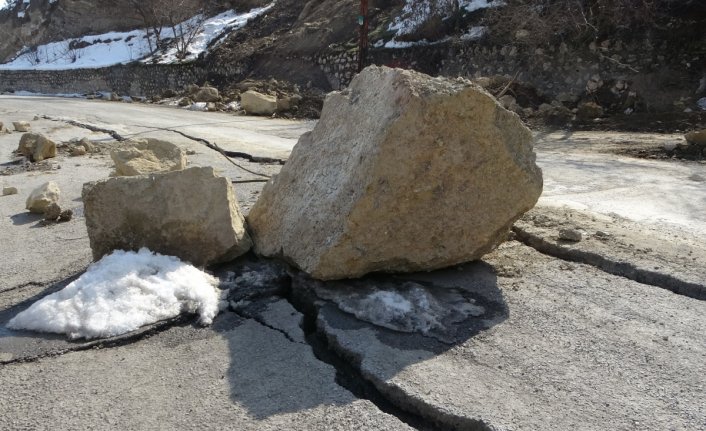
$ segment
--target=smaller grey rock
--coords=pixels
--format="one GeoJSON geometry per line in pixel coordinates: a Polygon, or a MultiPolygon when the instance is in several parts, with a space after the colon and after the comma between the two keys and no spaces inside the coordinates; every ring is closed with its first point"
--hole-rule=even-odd
{"type": "Polygon", "coordinates": [[[76,146],[71,149],[71,155],[74,156],[82,156],[87,154],[85,147],[81,146],[76,146]]]}
{"type": "Polygon", "coordinates": [[[16,132],[29,132],[31,128],[31,126],[29,122],[23,121],[19,121],[17,122],[13,122],[13,126],[16,132]]]}
{"type": "Polygon", "coordinates": [[[562,240],[574,242],[579,242],[583,240],[583,234],[580,230],[568,228],[564,228],[559,231],[559,238],[562,240]]]}
{"type": "Polygon", "coordinates": [[[94,144],[87,138],[83,137],[78,143],[78,145],[83,147],[86,151],[87,153],[91,153],[96,152],[96,148],[94,144]]]}
{"type": "Polygon", "coordinates": [[[277,111],[278,106],[276,97],[264,94],[251,90],[241,94],[241,106],[248,114],[261,115],[271,115],[277,111]]]}
{"type": "Polygon", "coordinates": [[[18,194],[18,189],[15,187],[3,187],[3,193],[2,191],[3,196],[13,195],[18,194]]]}
{"type": "Polygon", "coordinates": [[[220,101],[221,98],[217,89],[212,87],[206,86],[202,87],[196,92],[191,96],[195,102],[215,102],[220,101]]]}

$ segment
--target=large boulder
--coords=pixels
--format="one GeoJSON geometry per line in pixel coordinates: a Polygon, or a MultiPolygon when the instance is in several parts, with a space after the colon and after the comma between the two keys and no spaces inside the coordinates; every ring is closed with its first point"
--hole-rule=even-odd
{"type": "Polygon", "coordinates": [[[54,158],[57,154],[57,148],[55,143],[41,134],[33,133],[25,133],[20,140],[17,152],[29,158],[34,162],[38,162],[48,158],[54,158]]]}
{"type": "Polygon", "coordinates": [[[52,204],[57,204],[60,198],[60,190],[58,186],[55,182],[51,181],[41,185],[31,192],[30,196],[26,199],[26,209],[33,213],[44,214],[49,206],[52,204]]]}
{"type": "Polygon", "coordinates": [[[266,256],[280,256],[319,279],[350,278],[377,271],[389,272],[430,270],[480,258],[503,240],[514,221],[535,204],[542,191],[542,175],[535,163],[531,133],[522,123],[517,115],[502,108],[491,95],[468,81],[436,78],[410,71],[371,66],[356,77],[347,90],[331,94],[326,99],[320,120],[313,131],[302,136],[280,174],[267,183],[248,217],[256,252],[266,256]]]}
{"type": "Polygon", "coordinates": [[[150,173],[170,171],[176,171],[185,169],[187,162],[185,152],[176,145],[166,141],[150,138],[127,141],[128,148],[121,150],[111,151],[111,157],[115,164],[115,176],[128,176],[141,175],[150,173]]]}
{"type": "Polygon", "coordinates": [[[278,107],[277,99],[276,97],[260,93],[256,91],[250,90],[241,94],[241,108],[249,114],[260,115],[271,115],[277,111],[278,107]]]}
{"type": "Polygon", "coordinates": [[[251,245],[232,185],[228,179],[216,175],[212,167],[195,167],[181,171],[130,177],[118,177],[84,185],[82,196],[85,208],[86,223],[93,255],[96,260],[116,249],[135,250],[146,247],[155,252],[176,256],[197,265],[203,265],[230,260],[248,251],[251,245]]]}

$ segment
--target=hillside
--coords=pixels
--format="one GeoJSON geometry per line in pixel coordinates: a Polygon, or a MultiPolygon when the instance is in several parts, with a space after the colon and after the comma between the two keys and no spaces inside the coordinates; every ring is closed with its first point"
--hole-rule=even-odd
{"type": "MultiPolygon", "coordinates": [[[[706,3],[696,0],[653,0],[637,3],[626,0],[585,0],[570,4],[554,0],[512,0],[504,2],[489,0],[371,0],[369,15],[369,53],[365,62],[414,69],[433,75],[462,76],[476,79],[502,100],[505,105],[530,121],[541,116],[541,122],[561,125],[569,121],[589,127],[624,127],[626,122],[638,128],[676,129],[703,122],[706,98],[706,3]],[[655,123],[654,114],[664,117],[669,124],[655,123]]],[[[224,39],[205,41],[203,50],[177,61],[190,61],[207,72],[209,82],[225,90],[241,79],[276,80],[327,91],[345,86],[356,72],[359,0],[238,0],[223,2],[190,1],[193,9],[181,8],[183,19],[187,10],[207,11],[209,17],[233,7],[238,14],[266,6],[272,7],[242,26],[230,29],[224,39]]],[[[0,57],[11,59],[21,48],[92,34],[129,30],[144,31],[146,21],[131,1],[30,0],[0,11],[0,34],[6,35],[0,43],[0,57]]],[[[114,64],[136,60],[160,62],[159,56],[143,55],[129,47],[130,55],[114,64]]],[[[183,2],[160,0],[163,11],[169,5],[183,2]]]]}

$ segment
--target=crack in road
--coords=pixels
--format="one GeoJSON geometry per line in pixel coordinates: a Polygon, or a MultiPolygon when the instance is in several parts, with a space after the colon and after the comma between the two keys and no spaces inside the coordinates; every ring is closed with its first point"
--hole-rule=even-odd
{"type": "Polygon", "coordinates": [[[117,131],[103,128],[85,123],[82,123],[74,120],[59,118],[51,117],[46,115],[42,115],[41,118],[52,121],[59,122],[63,122],[71,125],[89,130],[94,132],[98,132],[105,133],[109,135],[114,139],[122,142],[128,139],[120,135],[117,131]]]}
{"type": "Polygon", "coordinates": [[[543,254],[566,261],[587,264],[609,274],[626,278],[630,280],[668,290],[677,294],[700,300],[706,300],[706,285],[685,281],[668,274],[646,269],[639,268],[629,262],[613,260],[599,254],[576,249],[571,249],[554,244],[515,225],[512,229],[519,241],[543,254]]]}
{"type": "MultiPolygon", "coordinates": [[[[155,130],[166,131],[178,134],[186,138],[202,144],[224,156],[230,163],[242,170],[251,174],[265,178],[262,180],[246,180],[232,181],[236,183],[266,182],[272,176],[251,170],[233,161],[232,158],[241,158],[249,161],[253,163],[264,164],[275,164],[284,165],[287,159],[280,159],[250,155],[249,153],[225,150],[216,144],[209,141],[203,138],[196,137],[175,129],[138,125],[131,126],[155,130]]],[[[129,139],[121,135],[116,131],[69,119],[52,117],[42,114],[41,118],[57,122],[62,122],[96,132],[106,133],[118,141],[125,141],[129,139]]]]}
{"type": "Polygon", "coordinates": [[[0,294],[11,292],[28,287],[34,287],[41,286],[46,284],[50,284],[53,282],[49,282],[45,283],[33,281],[30,281],[25,283],[7,288],[2,290],[0,290],[0,294]]]}
{"type": "MultiPolygon", "coordinates": [[[[402,398],[392,399],[382,392],[373,381],[364,375],[360,368],[360,361],[351,361],[334,348],[326,335],[321,332],[316,323],[318,316],[318,310],[315,304],[320,298],[312,296],[295,295],[292,285],[284,298],[289,303],[303,316],[302,329],[316,359],[333,367],[336,371],[335,383],[358,398],[369,401],[383,412],[393,416],[413,428],[420,431],[449,430],[455,430],[462,429],[442,424],[422,414],[418,409],[414,408],[402,398]]],[[[306,295],[314,295],[310,293],[306,295]]]]}
{"type": "Polygon", "coordinates": [[[253,314],[248,313],[243,310],[239,310],[232,306],[228,308],[234,313],[240,317],[247,320],[252,320],[261,325],[262,326],[280,333],[289,341],[296,344],[301,344],[305,345],[308,344],[295,340],[285,331],[269,324],[259,317],[253,314]]]}

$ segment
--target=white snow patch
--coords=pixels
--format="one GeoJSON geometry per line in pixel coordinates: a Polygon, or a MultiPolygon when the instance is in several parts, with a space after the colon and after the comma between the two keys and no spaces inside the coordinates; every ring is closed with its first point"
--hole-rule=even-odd
{"type": "MultiPolygon", "coordinates": [[[[177,31],[187,32],[200,22],[203,22],[187,49],[187,55],[181,59],[177,58],[177,50],[175,46],[168,47],[165,51],[151,56],[150,47],[156,45],[156,35],[141,29],[125,32],[113,32],[64,40],[50,43],[33,48],[25,47],[17,53],[12,61],[0,65],[0,70],[57,70],[97,68],[130,63],[136,61],[170,64],[182,61],[191,61],[207,50],[211,43],[226,32],[242,28],[250,20],[268,11],[274,6],[275,1],[267,6],[254,9],[246,13],[238,14],[233,10],[205,19],[200,15],[192,18],[178,25],[177,31]]],[[[160,39],[166,40],[175,38],[175,30],[163,27],[160,31],[160,39]]]]}
{"type": "Polygon", "coordinates": [[[472,41],[477,40],[487,33],[488,29],[486,26],[475,26],[468,29],[468,31],[461,36],[461,40],[468,41],[472,41]]]}
{"type": "Polygon", "coordinates": [[[697,100],[697,106],[702,110],[706,111],[706,97],[704,97],[697,100]]]}
{"type": "MultiPolygon", "coordinates": [[[[395,36],[383,45],[387,48],[407,48],[415,46],[432,44],[426,40],[412,41],[397,41],[402,36],[413,34],[434,16],[439,16],[444,20],[449,19],[454,11],[454,0],[406,0],[399,16],[395,17],[388,27],[388,31],[395,31],[395,36]]],[[[503,0],[459,0],[459,8],[468,12],[506,5],[503,0]]],[[[487,27],[472,27],[469,32],[463,35],[461,40],[477,40],[487,31],[487,27]]]]}
{"type": "Polygon", "coordinates": [[[467,11],[468,12],[472,12],[478,10],[503,6],[506,4],[504,0],[459,0],[459,7],[467,11]]]}
{"type": "Polygon", "coordinates": [[[0,0],[0,10],[1,10],[12,7],[14,4],[14,0],[0,0]]]}
{"type": "Polygon", "coordinates": [[[116,251],[90,266],[83,275],[63,289],[38,301],[9,321],[7,328],[66,334],[71,338],[102,338],[120,335],[158,321],[175,317],[184,312],[198,313],[202,324],[209,325],[219,311],[219,295],[216,289],[217,279],[175,257],[156,254],[144,248],[137,252],[116,251]]]}
{"type": "Polygon", "coordinates": [[[442,289],[432,292],[422,285],[414,282],[402,282],[397,284],[387,283],[375,285],[374,283],[363,286],[354,286],[350,288],[338,286],[328,289],[317,289],[317,295],[323,298],[334,302],[341,310],[354,315],[359,319],[373,324],[402,332],[414,332],[446,338],[449,327],[470,317],[478,317],[485,313],[484,307],[475,304],[474,300],[466,298],[459,292],[453,289],[442,289]]]}
{"type": "Polygon", "coordinates": [[[417,41],[399,41],[394,38],[384,44],[384,48],[397,49],[401,49],[413,47],[418,46],[429,46],[438,44],[443,43],[449,40],[451,38],[447,37],[437,41],[429,41],[424,39],[417,41]]]}
{"type": "Polygon", "coordinates": [[[205,102],[196,102],[184,108],[192,111],[200,111],[202,112],[207,111],[207,103],[205,102]]]}
{"type": "Polygon", "coordinates": [[[22,90],[23,91],[15,91],[12,93],[3,93],[6,94],[11,94],[12,96],[33,97],[48,97],[71,98],[86,98],[86,96],[82,94],[76,93],[38,93],[26,91],[22,90]]]}

